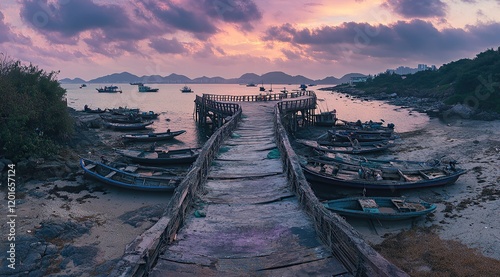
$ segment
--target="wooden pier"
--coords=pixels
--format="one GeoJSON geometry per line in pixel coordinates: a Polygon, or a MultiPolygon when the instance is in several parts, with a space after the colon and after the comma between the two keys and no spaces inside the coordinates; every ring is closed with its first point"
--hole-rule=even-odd
{"type": "Polygon", "coordinates": [[[152,227],[128,245],[122,258],[110,276],[408,276],[373,250],[345,220],[325,209],[315,196],[302,173],[298,159],[290,145],[282,120],[293,109],[308,110],[314,96],[307,99],[272,101],[246,101],[227,105],[219,99],[204,99],[215,102],[207,102],[212,113],[222,106],[231,111],[225,115],[224,122],[205,144],[199,157],[181,184],[176,190],[162,218],[152,227]]]}

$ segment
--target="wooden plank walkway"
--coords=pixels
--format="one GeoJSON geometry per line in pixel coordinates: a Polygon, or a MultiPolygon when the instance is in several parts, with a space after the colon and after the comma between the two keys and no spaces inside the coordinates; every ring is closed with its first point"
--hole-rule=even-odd
{"type": "Polygon", "coordinates": [[[269,158],[268,154],[276,150],[273,127],[273,107],[276,102],[242,102],[243,118],[233,135],[225,141],[211,167],[198,208],[207,217],[196,217],[193,213],[187,216],[185,223],[177,235],[176,241],[169,245],[151,271],[149,276],[352,276],[346,269],[319,240],[312,223],[308,216],[299,206],[297,199],[288,187],[280,158],[269,158]]]}

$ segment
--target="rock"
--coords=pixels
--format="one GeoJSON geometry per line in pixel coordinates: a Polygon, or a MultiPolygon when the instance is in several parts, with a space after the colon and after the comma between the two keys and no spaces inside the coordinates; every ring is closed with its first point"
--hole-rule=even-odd
{"type": "Polygon", "coordinates": [[[448,114],[453,116],[457,116],[461,118],[466,119],[470,118],[474,112],[474,110],[469,106],[461,104],[457,104],[452,107],[452,108],[445,112],[448,114]]]}
{"type": "Polygon", "coordinates": [[[72,221],[54,220],[48,220],[41,223],[42,227],[36,231],[35,236],[44,240],[49,241],[57,238],[58,239],[64,241],[70,241],[75,238],[79,237],[89,232],[94,223],[89,221],[78,223],[72,221]]]}
{"type": "Polygon", "coordinates": [[[94,257],[96,257],[98,253],[98,248],[94,246],[81,246],[79,247],[71,245],[66,245],[61,251],[61,255],[65,258],[62,263],[61,266],[65,267],[71,260],[76,267],[82,265],[88,267],[93,265],[94,261],[94,257]]]}

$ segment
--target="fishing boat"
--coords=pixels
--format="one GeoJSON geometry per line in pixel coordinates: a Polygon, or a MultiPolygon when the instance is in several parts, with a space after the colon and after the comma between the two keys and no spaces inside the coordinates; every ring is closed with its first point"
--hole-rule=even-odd
{"type": "Polygon", "coordinates": [[[104,125],[107,127],[112,129],[125,131],[128,130],[137,130],[144,129],[148,126],[154,123],[153,122],[153,121],[144,122],[134,123],[116,123],[104,121],[103,124],[104,125]]]}
{"type": "Polygon", "coordinates": [[[135,108],[119,107],[120,108],[110,109],[110,111],[111,113],[117,115],[129,115],[132,113],[139,113],[140,111],[140,109],[139,108],[135,108]]]}
{"type": "Polygon", "coordinates": [[[197,148],[184,148],[186,149],[164,150],[147,151],[137,150],[117,150],[118,153],[134,162],[145,164],[183,164],[190,163],[194,162],[199,155],[201,149],[197,148]]]}
{"type": "Polygon", "coordinates": [[[392,136],[394,132],[395,125],[391,123],[387,124],[387,126],[383,126],[383,123],[381,122],[368,121],[363,123],[359,120],[355,122],[346,121],[338,118],[337,123],[332,128],[333,130],[337,130],[354,131],[359,134],[379,134],[387,136],[392,136]]]}
{"type": "Polygon", "coordinates": [[[185,130],[173,131],[167,130],[167,132],[154,133],[138,134],[128,134],[122,135],[122,138],[127,141],[133,141],[148,142],[155,141],[168,140],[173,138],[186,132],[185,130]]]}
{"type": "Polygon", "coordinates": [[[324,152],[337,153],[360,154],[378,152],[386,150],[394,145],[388,141],[383,141],[376,143],[371,142],[368,144],[356,142],[350,143],[327,145],[318,143],[318,141],[301,139],[297,139],[296,142],[300,143],[309,147],[317,151],[324,152]]]}
{"type": "Polygon", "coordinates": [[[436,159],[433,160],[423,161],[389,159],[385,159],[367,158],[362,156],[339,153],[321,153],[321,155],[310,158],[322,162],[327,163],[331,162],[355,166],[360,166],[373,169],[381,169],[388,172],[396,172],[399,170],[405,173],[417,173],[423,170],[428,170],[442,166],[441,161],[436,159]]]}
{"type": "Polygon", "coordinates": [[[85,105],[84,108],[84,112],[91,113],[105,113],[106,111],[107,110],[103,110],[99,108],[97,109],[92,109],[87,106],[89,105],[85,105]]]}
{"type": "Polygon", "coordinates": [[[115,123],[138,123],[142,122],[142,118],[136,114],[132,113],[128,115],[103,114],[100,115],[101,119],[102,119],[108,122],[115,123]]]}
{"type": "Polygon", "coordinates": [[[182,181],[184,177],[178,176],[164,176],[160,177],[152,176],[145,176],[120,170],[109,166],[102,163],[83,158],[80,160],[80,164],[86,175],[91,177],[106,184],[136,190],[162,192],[169,192],[174,190],[182,181]]]}
{"type": "Polygon", "coordinates": [[[391,132],[389,133],[382,132],[372,133],[365,133],[362,131],[358,132],[357,130],[328,130],[329,137],[331,141],[350,141],[357,140],[360,142],[367,142],[385,140],[393,140],[399,137],[395,135],[391,132]]]}
{"type": "Polygon", "coordinates": [[[455,183],[459,176],[466,173],[466,170],[457,168],[454,163],[444,166],[423,170],[416,172],[404,172],[401,170],[392,171],[394,170],[387,171],[383,169],[369,168],[360,165],[356,166],[339,163],[319,161],[316,159],[309,159],[302,161],[301,165],[305,176],[308,181],[323,188],[329,188],[334,189],[338,187],[346,187],[363,189],[394,190],[408,189],[439,186],[447,185],[455,183]]]}
{"type": "Polygon", "coordinates": [[[148,111],[150,112],[141,112],[137,114],[143,119],[154,119],[158,118],[159,114],[152,111],[148,111]]]}
{"type": "Polygon", "coordinates": [[[303,91],[307,89],[307,85],[303,84],[302,84],[299,86],[300,90],[304,90],[303,91]]]}
{"type": "Polygon", "coordinates": [[[152,88],[149,86],[148,86],[141,84],[142,85],[138,85],[138,91],[141,92],[158,92],[159,90],[159,88],[152,88]]]}
{"type": "Polygon", "coordinates": [[[186,86],[183,87],[179,90],[183,93],[189,93],[194,92],[190,87],[186,86]]]}
{"type": "Polygon", "coordinates": [[[145,85],[141,82],[130,82],[130,85],[136,85],[140,86],[145,85]]]}
{"type": "Polygon", "coordinates": [[[87,86],[86,84],[81,84],[83,85],[80,85],[79,89],[80,87],[80,89],[84,87],[88,87],[87,86]]]}
{"type": "Polygon", "coordinates": [[[352,197],[326,201],[323,204],[326,208],[338,214],[345,216],[370,219],[387,220],[401,220],[410,219],[427,215],[436,209],[436,205],[422,201],[409,201],[404,198],[396,197],[352,197]]]}
{"type": "Polygon", "coordinates": [[[245,86],[250,87],[254,87],[257,85],[254,83],[249,83],[245,86]]]}
{"type": "Polygon", "coordinates": [[[96,90],[100,93],[122,93],[122,90],[119,90],[117,86],[104,86],[106,87],[96,88],[96,90]]]}
{"type": "Polygon", "coordinates": [[[259,91],[265,91],[265,87],[263,86],[263,82],[262,84],[259,88],[259,91]]]}

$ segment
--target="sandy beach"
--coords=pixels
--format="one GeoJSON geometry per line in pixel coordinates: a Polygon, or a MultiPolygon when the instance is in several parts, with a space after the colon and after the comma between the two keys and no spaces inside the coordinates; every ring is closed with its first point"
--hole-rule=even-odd
{"type": "MultiPolygon", "coordinates": [[[[145,230],[154,224],[169,201],[171,194],[146,193],[115,188],[84,178],[83,171],[78,167],[79,156],[85,156],[97,159],[103,154],[113,154],[113,147],[120,146],[117,132],[100,129],[81,129],[85,136],[75,145],[74,152],[63,157],[69,170],[64,174],[43,179],[31,178],[23,183],[22,171],[18,171],[20,180],[17,195],[17,266],[15,271],[6,268],[6,260],[2,260],[2,269],[0,273],[15,276],[23,276],[31,272],[32,276],[60,275],[69,276],[91,275],[96,276],[106,276],[123,253],[125,246],[145,230]],[[100,142],[89,142],[97,138],[100,142]]],[[[403,196],[437,203],[438,208],[432,216],[409,222],[387,223],[348,220],[362,235],[367,241],[374,245],[379,244],[392,235],[411,228],[435,226],[441,240],[456,240],[469,247],[477,249],[485,256],[500,260],[500,222],[496,219],[500,209],[500,168],[497,163],[500,159],[500,121],[481,121],[461,120],[445,123],[433,118],[422,130],[401,134],[401,141],[385,155],[402,159],[425,160],[436,158],[459,161],[459,166],[469,170],[452,186],[406,191],[403,196]]],[[[322,130],[303,130],[298,135],[309,136],[322,130]]],[[[6,228],[2,228],[2,237],[6,237],[6,228]]],[[[2,189],[2,199],[6,198],[6,191],[2,189]]]]}

